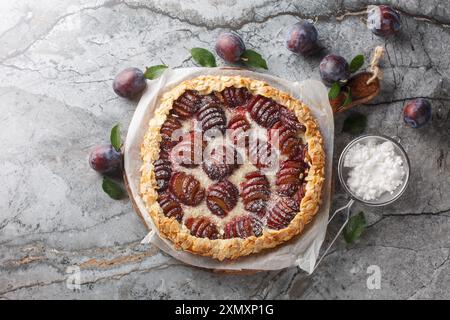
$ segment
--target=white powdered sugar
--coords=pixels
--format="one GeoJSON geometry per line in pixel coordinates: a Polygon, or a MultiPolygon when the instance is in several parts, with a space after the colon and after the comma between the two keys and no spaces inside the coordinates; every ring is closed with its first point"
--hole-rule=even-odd
{"type": "Polygon", "coordinates": [[[389,141],[377,145],[374,141],[370,141],[366,144],[362,144],[358,143],[349,150],[344,160],[344,166],[351,168],[348,178],[347,184],[351,191],[358,197],[368,201],[377,199],[385,192],[393,193],[396,188],[402,183],[405,175],[402,158],[394,153],[394,144],[389,141]]]}

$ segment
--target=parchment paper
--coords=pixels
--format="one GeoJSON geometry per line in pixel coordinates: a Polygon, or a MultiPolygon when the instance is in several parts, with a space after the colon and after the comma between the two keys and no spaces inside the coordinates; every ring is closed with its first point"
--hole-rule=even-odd
{"type": "Polygon", "coordinates": [[[129,127],[125,144],[125,172],[131,194],[138,210],[150,230],[149,234],[143,239],[142,243],[152,243],[168,254],[185,263],[203,268],[227,270],[276,270],[294,266],[297,266],[309,273],[313,271],[320,248],[325,237],[329,213],[331,192],[331,170],[333,154],[334,123],[332,110],[329,104],[327,90],[321,82],[313,80],[308,80],[301,82],[290,82],[274,76],[233,68],[183,68],[185,69],[166,70],[162,76],[156,80],[148,81],[148,86],[140,100],[129,127]],[[176,250],[168,240],[161,238],[146,210],[145,205],[139,194],[140,169],[142,162],[140,155],[140,145],[161,94],[184,80],[205,74],[220,75],[239,75],[264,81],[302,101],[308,105],[319,124],[321,132],[324,138],[326,155],[326,177],[320,209],[313,221],[307,226],[303,233],[285,244],[273,249],[264,251],[258,254],[223,262],[210,258],[196,255],[183,251],[176,250]]]}

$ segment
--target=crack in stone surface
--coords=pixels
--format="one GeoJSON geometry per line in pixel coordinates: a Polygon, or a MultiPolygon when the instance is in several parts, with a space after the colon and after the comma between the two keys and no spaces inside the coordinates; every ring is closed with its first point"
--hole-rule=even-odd
{"type": "MultiPolygon", "coordinates": [[[[69,228],[61,230],[59,230],[57,226],[53,230],[40,232],[36,233],[30,233],[26,235],[27,237],[40,236],[47,234],[63,233],[74,232],[84,232],[95,228],[99,226],[107,223],[110,221],[129,214],[128,210],[117,214],[106,218],[102,221],[96,223],[82,228],[69,228]]],[[[0,225],[0,230],[4,228],[8,225],[8,223],[12,222],[17,217],[13,217],[13,219],[5,221],[0,225]]],[[[13,239],[2,242],[0,242],[0,245],[5,245],[10,242],[14,240],[15,239],[13,239]]]]}
{"type": "Polygon", "coordinates": [[[158,249],[154,248],[154,250],[148,250],[142,253],[129,255],[120,256],[112,259],[101,259],[93,258],[86,261],[78,265],[81,269],[92,268],[94,267],[99,268],[110,268],[119,265],[131,263],[140,261],[148,257],[150,257],[157,253],[158,253],[158,249]]]}
{"type": "MultiPolygon", "coordinates": [[[[365,12],[366,7],[354,10],[349,10],[344,7],[340,7],[338,11],[330,15],[304,15],[297,11],[283,11],[268,15],[258,18],[255,14],[251,17],[234,23],[214,24],[202,23],[179,17],[162,10],[142,4],[132,4],[124,0],[123,4],[130,8],[137,9],[143,9],[151,11],[153,13],[159,14],[191,25],[204,28],[208,30],[221,29],[229,28],[230,29],[237,30],[241,29],[248,24],[256,23],[261,24],[278,17],[285,16],[291,16],[305,20],[328,21],[334,17],[337,21],[342,21],[348,16],[353,16],[365,12]]],[[[421,14],[415,14],[395,6],[394,8],[405,15],[418,20],[432,23],[445,28],[450,27],[450,22],[438,20],[434,17],[421,14]]]]}
{"type": "Polygon", "coordinates": [[[440,269],[444,267],[446,263],[450,260],[450,255],[448,255],[441,264],[437,266],[434,270],[432,275],[428,283],[425,284],[413,292],[407,299],[408,300],[415,299],[416,296],[422,291],[428,288],[435,280],[438,275],[439,275],[440,269]]]}
{"type": "MultiPolygon", "coordinates": [[[[100,5],[83,8],[77,11],[65,14],[59,17],[49,26],[45,32],[36,38],[24,48],[7,55],[0,62],[3,63],[26,52],[37,42],[45,39],[47,35],[51,33],[55,27],[67,18],[85,11],[93,11],[104,8],[111,8],[119,5],[123,5],[131,9],[136,10],[142,9],[190,25],[207,29],[205,30],[226,29],[239,30],[249,24],[263,24],[275,18],[283,16],[290,16],[305,20],[328,21],[333,18],[338,22],[342,21],[348,16],[361,13],[365,8],[353,10],[348,10],[344,7],[339,8],[339,10],[333,14],[329,15],[304,15],[295,11],[283,11],[268,15],[258,18],[254,13],[252,17],[233,23],[226,23],[220,24],[195,21],[178,16],[168,11],[165,11],[154,6],[152,7],[147,4],[135,4],[122,0],[109,0],[100,5]]],[[[411,13],[396,6],[395,9],[409,17],[413,18],[419,21],[428,22],[446,28],[450,28],[450,22],[442,21],[431,16],[411,13]]]]}
{"type": "MultiPolygon", "coordinates": [[[[418,13],[413,13],[406,10],[398,6],[391,6],[396,10],[402,14],[406,16],[410,17],[419,21],[423,21],[431,23],[440,26],[444,28],[450,28],[450,21],[437,19],[435,17],[418,13]]],[[[367,11],[367,7],[360,7],[362,8],[352,10],[348,10],[342,7],[336,18],[339,22],[340,21],[349,16],[356,16],[365,15],[367,11]]]]}
{"type": "Polygon", "coordinates": [[[393,213],[385,214],[387,213],[382,214],[381,218],[373,223],[367,226],[367,228],[371,228],[375,226],[383,221],[388,218],[408,217],[429,216],[433,216],[450,217],[450,216],[449,216],[445,214],[450,213],[450,209],[445,209],[440,211],[434,212],[428,212],[408,213],[393,213]]]}
{"type": "Polygon", "coordinates": [[[51,33],[54,29],[58,25],[67,18],[74,15],[79,14],[85,11],[92,10],[96,10],[109,5],[118,1],[108,1],[100,5],[90,7],[86,7],[74,12],[68,13],[61,16],[57,18],[55,22],[54,22],[45,30],[43,34],[42,34],[36,38],[29,44],[25,48],[16,51],[8,55],[2,59],[2,63],[10,59],[18,56],[24,53],[30,49],[35,43],[42,40],[46,38],[47,35],[51,33]]]}
{"type": "MultiPolygon", "coordinates": [[[[87,285],[97,283],[101,281],[110,280],[119,280],[124,277],[130,275],[134,273],[146,273],[154,271],[163,270],[165,269],[182,265],[178,263],[163,263],[163,264],[146,268],[135,268],[128,271],[115,274],[108,276],[100,276],[94,279],[95,280],[83,281],[79,285],[87,285]]],[[[0,297],[3,295],[21,290],[26,289],[37,287],[44,287],[49,286],[55,284],[63,283],[67,281],[67,277],[63,279],[59,279],[48,282],[38,282],[20,286],[9,289],[4,291],[0,291],[0,297]]]]}
{"type": "Polygon", "coordinates": [[[441,97],[423,96],[412,96],[414,97],[410,97],[399,99],[395,99],[387,101],[381,101],[373,103],[369,103],[365,105],[372,106],[374,106],[390,104],[397,103],[404,103],[407,101],[415,99],[419,99],[419,98],[431,100],[435,101],[450,102],[450,98],[441,97]]]}

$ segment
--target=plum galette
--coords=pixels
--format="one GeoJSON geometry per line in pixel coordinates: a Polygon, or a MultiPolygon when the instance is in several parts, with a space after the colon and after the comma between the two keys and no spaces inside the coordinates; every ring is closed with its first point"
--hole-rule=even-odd
{"type": "Polygon", "coordinates": [[[322,137],[308,107],[299,101],[259,80],[236,76],[201,76],[183,82],[164,94],[160,100],[141,147],[142,160],[140,191],[149,213],[161,236],[172,241],[175,247],[192,253],[219,259],[233,259],[277,246],[300,233],[318,211],[324,177],[325,158],[322,137]]]}

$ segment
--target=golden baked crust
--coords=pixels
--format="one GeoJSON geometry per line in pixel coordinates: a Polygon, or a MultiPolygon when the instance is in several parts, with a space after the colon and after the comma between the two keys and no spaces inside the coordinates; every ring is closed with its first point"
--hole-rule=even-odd
{"type": "Polygon", "coordinates": [[[306,105],[262,81],[238,76],[200,76],[181,83],[163,95],[153,117],[150,121],[148,130],[141,146],[141,154],[143,161],[141,171],[140,192],[148,211],[161,236],[171,240],[176,248],[200,255],[207,256],[220,260],[236,258],[259,252],[264,249],[272,248],[290,239],[301,232],[312,219],[317,212],[321,201],[321,194],[325,171],[325,156],[322,137],[317,124],[306,105]],[[286,228],[278,230],[265,229],[260,237],[253,236],[245,238],[218,239],[214,240],[192,236],[186,226],[180,223],[174,218],[169,218],[164,215],[158,201],[157,185],[154,170],[153,163],[159,156],[161,136],[160,129],[171,109],[174,101],[187,90],[195,90],[205,95],[215,91],[219,91],[232,86],[239,88],[246,87],[253,95],[261,95],[272,99],[294,112],[298,119],[306,128],[304,139],[308,145],[308,158],[310,167],[306,179],[305,195],[300,204],[300,210],[286,228]]]}

